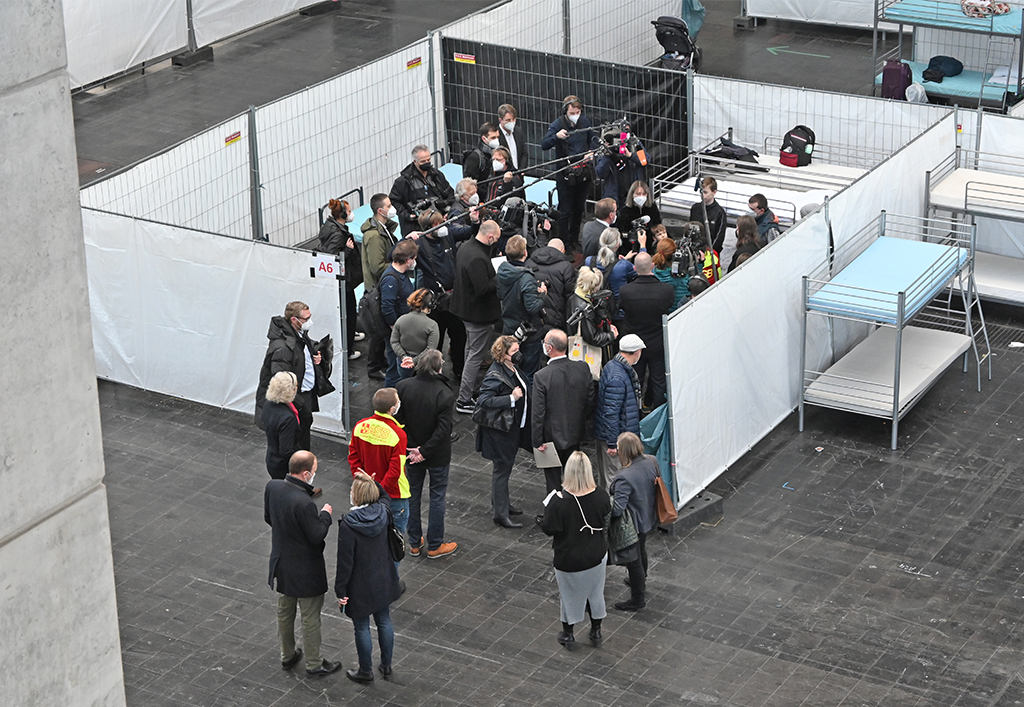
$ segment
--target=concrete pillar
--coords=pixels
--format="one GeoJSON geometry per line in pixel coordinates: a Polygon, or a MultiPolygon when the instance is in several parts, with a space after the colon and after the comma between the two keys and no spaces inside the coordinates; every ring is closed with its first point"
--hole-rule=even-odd
{"type": "Polygon", "coordinates": [[[91,336],[75,149],[61,1],[0,2],[0,296],[6,321],[0,349],[0,635],[5,638],[0,673],[0,703],[22,707],[66,705],[125,705],[119,641],[94,361],[91,336]]]}

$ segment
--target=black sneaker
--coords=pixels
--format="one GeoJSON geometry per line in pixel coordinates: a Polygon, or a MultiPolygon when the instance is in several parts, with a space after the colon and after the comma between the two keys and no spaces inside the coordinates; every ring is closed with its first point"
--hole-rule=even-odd
{"type": "Polygon", "coordinates": [[[463,414],[472,414],[475,409],[475,405],[473,401],[460,401],[462,400],[456,402],[455,408],[456,412],[463,414]]]}

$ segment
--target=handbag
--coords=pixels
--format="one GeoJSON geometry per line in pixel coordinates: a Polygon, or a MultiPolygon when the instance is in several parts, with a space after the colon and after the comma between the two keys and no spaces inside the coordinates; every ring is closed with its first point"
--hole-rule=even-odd
{"type": "Polygon", "coordinates": [[[635,561],[639,558],[639,536],[630,513],[627,508],[621,516],[615,516],[610,513],[604,518],[608,544],[608,564],[617,565],[625,565],[635,561]]]}
{"type": "MultiPolygon", "coordinates": [[[[515,410],[515,406],[494,408],[495,407],[484,407],[479,399],[474,408],[471,418],[473,422],[481,426],[495,429],[501,432],[507,432],[512,429],[514,420],[515,410]]],[[[489,371],[484,378],[499,376],[492,371],[489,371]]]]}
{"type": "Polygon", "coordinates": [[[670,525],[677,520],[678,514],[664,481],[659,473],[655,480],[656,502],[656,508],[659,525],[670,525]]]}
{"type": "Polygon", "coordinates": [[[568,336],[568,359],[575,361],[581,361],[587,364],[590,368],[594,380],[600,380],[602,355],[601,348],[587,343],[580,334],[580,326],[578,326],[576,335],[568,336]]]}
{"type": "Polygon", "coordinates": [[[394,523],[393,516],[389,508],[388,513],[388,519],[387,536],[390,555],[395,562],[400,562],[405,556],[405,540],[402,534],[397,529],[394,523]]]}

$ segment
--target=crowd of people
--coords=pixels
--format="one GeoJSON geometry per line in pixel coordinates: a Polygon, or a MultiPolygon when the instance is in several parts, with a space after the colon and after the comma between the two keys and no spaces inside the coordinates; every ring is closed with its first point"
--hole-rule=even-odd
{"type": "MultiPolygon", "coordinates": [[[[575,650],[574,626],[589,615],[591,644],[601,644],[610,525],[629,521],[637,539],[625,560],[630,597],[613,605],[621,611],[637,611],[646,607],[647,537],[656,528],[655,485],[660,469],[641,444],[641,418],[667,400],[663,317],[721,276],[717,260],[726,241],[725,211],[715,200],[717,184],[707,177],[687,228],[699,253],[696,270],[680,267],[680,245],[668,236],[644,173],[647,159],[639,142],[600,152],[598,136],[577,96],[567,96],[539,146],[554,151],[559,209],[539,242],[498,221],[495,207],[522,188],[528,147],[512,105],[500,105],[496,121],[482,124],[477,145],[463,157],[464,176],[453,188],[431,162],[429,148],[418,144],[389,194],[373,194],[360,240],[351,233],[352,209],[344,200],[332,200],[319,239],[323,251],[346,254],[348,358],[360,358],[355,289],[362,283],[381,323],[365,343],[368,378],[382,382],[372,397],[373,413],[352,426],[348,460],[352,475],[351,510],[339,519],[335,592],[340,610],[352,619],[359,664],[346,675],[361,684],[374,681],[369,619],[377,626],[381,676],[391,676],[395,636],[388,607],[407,589],[399,570],[403,554],[437,560],[454,554],[460,546],[445,537],[445,509],[455,414],[471,415],[476,428],[475,450],[491,465],[490,517],[500,529],[522,529],[527,500],[512,500],[509,483],[521,449],[544,475],[546,495],[532,519],[551,539],[563,621],[557,643],[575,650]],[[599,175],[605,183],[591,221],[584,222],[585,203],[599,175]],[[429,494],[426,524],[420,508],[425,485],[429,494]],[[593,458],[583,450],[593,440],[593,458]]],[[[312,315],[306,303],[295,301],[270,322],[267,353],[260,374],[255,420],[267,437],[265,519],[273,531],[269,583],[278,593],[278,626],[283,670],[303,661],[310,677],[336,672],[342,665],[320,655],[320,613],[328,587],[323,554],[334,511],[330,505],[315,506],[317,458],[310,450],[310,429],[318,397],[331,392],[331,346],[311,339],[312,315]],[[304,650],[295,646],[295,614],[301,615],[304,650]]],[[[762,194],[750,197],[751,216],[740,217],[728,262],[731,270],[778,234],[778,223],[762,194]]]]}

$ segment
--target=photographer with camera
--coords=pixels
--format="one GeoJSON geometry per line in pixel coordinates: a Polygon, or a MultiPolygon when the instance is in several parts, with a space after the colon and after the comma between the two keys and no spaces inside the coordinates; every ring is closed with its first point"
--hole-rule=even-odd
{"type": "Polygon", "coordinates": [[[464,178],[457,183],[455,189],[456,200],[448,213],[446,227],[449,234],[456,245],[475,236],[481,221],[481,215],[478,206],[480,199],[476,180],[471,178],[464,178]],[[462,216],[466,211],[470,213],[466,216],[462,216]]]}
{"type": "Polygon", "coordinates": [[[554,328],[565,330],[567,317],[569,313],[568,304],[574,290],[577,276],[575,269],[564,253],[564,245],[560,239],[552,238],[545,246],[533,249],[526,264],[536,271],[537,279],[546,283],[549,305],[545,310],[544,320],[546,324],[554,328]]]}
{"type": "Polygon", "coordinates": [[[653,275],[662,282],[671,285],[674,293],[673,310],[682,305],[689,297],[688,285],[690,274],[686,266],[680,267],[683,254],[676,242],[670,239],[666,238],[658,242],[656,253],[652,258],[653,270],[653,275]]]}
{"type": "Polygon", "coordinates": [[[539,283],[532,268],[526,266],[526,239],[520,235],[515,235],[508,240],[505,251],[507,260],[497,270],[497,292],[501,301],[502,315],[502,334],[515,336],[518,341],[523,355],[521,367],[529,385],[540,364],[541,342],[546,331],[542,316],[545,306],[550,306],[545,282],[539,283]]]}
{"type": "Polygon", "coordinates": [[[611,320],[614,303],[611,292],[602,288],[603,274],[586,266],[582,266],[578,273],[576,287],[568,303],[568,311],[572,312],[567,321],[567,333],[583,336],[584,343],[602,348],[602,364],[610,359],[611,345],[618,339],[618,330],[611,320]]]}
{"type": "Polygon", "coordinates": [[[422,144],[414,147],[412,151],[413,162],[404,168],[392,186],[389,196],[397,211],[402,234],[407,236],[418,229],[418,218],[420,214],[433,208],[443,214],[447,213],[455,198],[454,192],[444,175],[432,165],[429,148],[422,144]]]}
{"type": "MultiPolygon", "coordinates": [[[[604,278],[604,287],[612,292],[615,304],[612,316],[613,321],[617,322],[621,321],[623,314],[618,307],[619,291],[626,282],[631,281],[636,277],[636,271],[630,259],[620,256],[618,252],[622,239],[617,229],[609,228],[601,235],[601,247],[596,258],[586,258],[583,264],[601,272],[604,278]]],[[[646,233],[641,233],[639,237],[642,241],[641,252],[646,252],[646,233]]],[[[636,253],[630,253],[631,258],[636,253]]]]}
{"type": "MultiPolygon", "coordinates": [[[[557,158],[564,158],[564,162],[555,165],[562,167],[569,165],[598,147],[598,138],[588,118],[583,115],[583,103],[576,95],[569,95],[563,101],[560,115],[550,125],[540,145],[543,151],[554,149],[557,158]]],[[[585,210],[586,200],[592,181],[592,167],[589,161],[558,174],[556,181],[559,201],[558,210],[561,215],[558,224],[558,234],[569,249],[574,249],[579,241],[579,230],[585,210]]]]}

